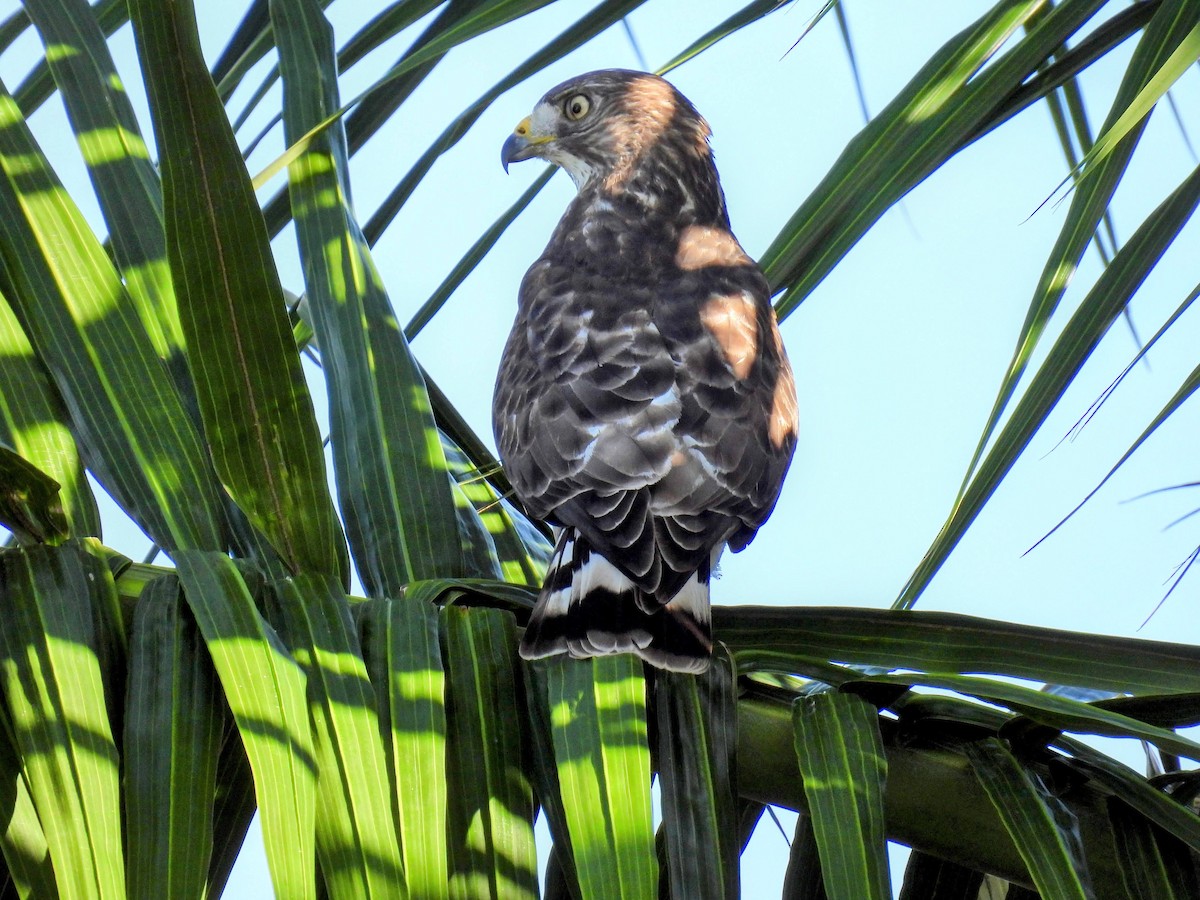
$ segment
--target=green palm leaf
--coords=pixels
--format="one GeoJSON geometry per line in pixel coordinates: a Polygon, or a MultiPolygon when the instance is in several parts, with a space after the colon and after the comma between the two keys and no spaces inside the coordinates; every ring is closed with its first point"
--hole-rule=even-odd
{"type": "Polygon", "coordinates": [[[317,763],[315,756],[303,672],[258,613],[247,588],[232,561],[220,554],[183,550],[176,559],[187,602],[205,640],[224,693],[237,724],[254,777],[268,864],[276,891],[287,897],[316,898],[314,825],[317,763]]]}
{"type": "Polygon", "coordinates": [[[11,720],[16,746],[24,761],[24,769],[60,887],[81,898],[119,898],[125,896],[117,751],[110,726],[104,679],[112,674],[102,649],[106,637],[98,632],[94,609],[114,602],[113,582],[105,566],[75,541],[61,547],[9,552],[0,559],[0,574],[7,589],[0,593],[0,612],[6,625],[0,632],[0,686],[11,720]]]}
{"type": "Polygon", "coordinates": [[[883,794],[887,773],[887,762],[880,737],[876,707],[856,695],[822,692],[797,699],[794,705],[795,747],[820,856],[824,885],[831,900],[884,900],[891,897],[884,820],[883,794]]]}
{"type": "MultiPolygon", "coordinates": [[[[1200,690],[1200,650],[1193,646],[1037,628],[949,613],[809,607],[786,608],[746,606],[714,608],[714,630],[732,649],[740,671],[795,671],[807,663],[824,664],[827,674],[839,674],[827,661],[949,674],[984,673],[1132,693],[1194,692],[1200,690]]],[[[841,680],[862,674],[853,670],[841,669],[841,680]]]]}
{"type": "Polygon", "coordinates": [[[69,528],[78,536],[100,536],[100,519],[94,496],[86,479],[78,448],[69,428],[69,416],[50,375],[35,355],[34,350],[7,300],[0,292],[0,379],[7,388],[0,395],[0,440],[24,460],[41,470],[57,484],[58,501],[69,528]]]}
{"type": "Polygon", "coordinates": [[[1062,809],[1022,768],[1017,760],[997,739],[989,740],[968,746],[968,754],[975,772],[1022,856],[1041,895],[1069,900],[1085,900],[1089,894],[1077,868],[1080,861],[1074,857],[1069,823],[1058,823],[1051,806],[1062,809]]]}
{"type": "Polygon", "coordinates": [[[220,547],[220,514],[215,487],[195,429],[148,338],[117,272],[34,142],[11,97],[0,92],[0,107],[7,118],[0,130],[0,234],[7,285],[28,336],[51,373],[68,408],[90,469],[146,532],[163,547],[220,547]]]}
{"type": "Polygon", "coordinates": [[[368,671],[378,699],[380,730],[389,755],[389,770],[401,841],[401,851],[406,881],[411,896],[432,899],[449,897],[447,809],[447,749],[446,682],[439,639],[439,613],[422,591],[415,589],[402,600],[372,600],[360,605],[356,611],[368,671]]]}
{"type": "Polygon", "coordinates": [[[1107,331],[1200,204],[1200,166],[1150,214],[1108,266],[1076,310],[1005,424],[928,551],[909,579],[895,605],[901,608],[911,607],[1028,444],[1107,331]]]}
{"type": "Polygon", "coordinates": [[[1153,897],[1165,900],[1178,900],[1195,895],[1200,888],[1192,859],[1183,846],[1167,832],[1153,825],[1135,813],[1118,798],[1108,801],[1118,859],[1120,860],[1126,889],[1131,897],[1153,897]]]}
{"type": "Polygon", "coordinates": [[[236,503],[294,571],[330,572],[349,579],[345,544],[325,482],[325,469],[316,422],[284,307],[283,294],[261,218],[239,152],[203,60],[190,3],[163,9],[156,3],[138,2],[130,5],[155,120],[155,133],[162,155],[168,251],[201,412],[217,472],[236,503]]]}
{"type": "Polygon", "coordinates": [[[532,787],[523,765],[525,739],[521,720],[505,712],[517,709],[516,635],[512,615],[498,610],[449,606],[442,613],[442,642],[448,677],[448,782],[452,787],[449,799],[450,871],[450,898],[531,898],[537,895],[536,859],[532,831],[532,787]]]}
{"type": "Polygon", "coordinates": [[[334,580],[327,576],[301,576],[268,584],[272,604],[282,623],[281,634],[307,676],[310,712],[318,770],[316,832],[317,851],[323,878],[331,896],[399,898],[404,880],[397,835],[392,814],[390,782],[380,733],[376,695],[369,680],[346,598],[334,580]]]}
{"type": "MultiPolygon", "coordinates": [[[[451,480],[419,369],[399,328],[377,271],[350,208],[346,149],[331,130],[312,140],[306,153],[290,165],[289,174],[307,290],[329,390],[335,470],[358,571],[372,596],[397,596],[403,585],[417,578],[464,574],[465,564],[452,497],[451,480]]],[[[292,142],[337,107],[336,85],[331,31],[316,3],[274,3],[271,10],[283,68],[285,134],[292,142]],[[312,72],[325,72],[325,78],[312,78],[312,72]]]]}
{"type": "Polygon", "coordinates": [[[129,860],[129,894],[130,898],[201,897],[207,882],[213,842],[213,807],[220,742],[227,715],[220,702],[218,681],[199,632],[182,602],[178,578],[166,575],[149,584],[138,606],[131,627],[127,713],[124,728],[125,798],[129,860]]]}
{"type": "Polygon", "coordinates": [[[654,705],[657,721],[657,769],[663,809],[663,831],[666,839],[670,893],[674,897],[740,897],[736,762],[737,718],[733,660],[719,651],[708,671],[699,676],[665,672],[656,675],[654,683],[654,705]]]}
{"type": "Polygon", "coordinates": [[[650,766],[646,740],[646,701],[640,661],[629,655],[578,661],[558,656],[547,663],[546,682],[556,764],[573,855],[582,898],[646,898],[654,896],[658,875],[654,860],[650,799],[650,766]]]}
{"type": "Polygon", "coordinates": [[[103,30],[85,0],[34,0],[26,5],[47,47],[54,49],[47,56],[108,226],[113,253],[142,324],[157,354],[170,364],[178,388],[190,394],[174,292],[166,257],[161,186],[130,101],[110,55],[103,30]]]}

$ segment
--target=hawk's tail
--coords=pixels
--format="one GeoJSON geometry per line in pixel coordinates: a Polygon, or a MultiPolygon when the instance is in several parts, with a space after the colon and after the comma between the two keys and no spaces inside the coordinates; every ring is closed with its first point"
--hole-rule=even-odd
{"type": "Polygon", "coordinates": [[[632,581],[592,548],[571,526],[562,530],[544,584],[520,645],[520,656],[530,660],[565,652],[576,658],[632,652],[658,668],[690,673],[704,672],[709,665],[712,647],[708,561],[688,579],[678,593],[665,606],[638,588],[632,581]]]}

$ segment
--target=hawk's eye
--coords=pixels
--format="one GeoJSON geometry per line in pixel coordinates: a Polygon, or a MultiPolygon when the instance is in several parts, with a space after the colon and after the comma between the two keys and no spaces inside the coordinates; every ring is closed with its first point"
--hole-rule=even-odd
{"type": "Polygon", "coordinates": [[[577,121],[584,117],[590,111],[590,102],[587,96],[580,94],[572,96],[566,100],[563,106],[563,110],[566,117],[571,121],[577,121]]]}

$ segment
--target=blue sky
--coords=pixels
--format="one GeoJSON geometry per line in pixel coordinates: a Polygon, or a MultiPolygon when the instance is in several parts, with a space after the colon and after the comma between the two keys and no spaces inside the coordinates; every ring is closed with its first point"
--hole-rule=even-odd
{"type": "MultiPolygon", "coordinates": [[[[962,153],[886,215],[782,327],[798,381],[802,432],[792,471],[773,518],[746,553],[725,556],[715,601],[884,607],[892,602],[947,514],[994,397],[1041,269],[1066,212],[1066,205],[1038,207],[1067,173],[1047,111],[1039,104],[962,153]]],[[[1057,442],[1132,357],[1137,347],[1118,322],[918,605],[1045,626],[1200,643],[1200,572],[1178,590],[1139,633],[1174,569],[1200,541],[1200,518],[1164,532],[1163,527],[1200,504],[1200,492],[1176,491],[1132,501],[1145,491],[1196,479],[1197,403],[1184,406],[1067,526],[1027,557],[1021,554],[1093,488],[1194,367],[1200,317],[1193,311],[1177,324],[1074,442],[1057,442]]],[[[735,231],[750,254],[757,257],[863,124],[849,66],[832,15],[789,52],[819,3],[808,0],[748,28],[668,76],[708,118],[735,231]]],[[[501,171],[499,145],[547,88],[572,75],[605,66],[640,67],[626,35],[618,28],[501,97],[454,150],[444,156],[376,247],[375,257],[400,320],[407,321],[466,249],[542,170],[536,161],[501,171]]],[[[414,349],[433,376],[490,444],[490,392],[521,276],[540,251],[575,188],[559,174],[414,343],[414,349]]],[[[354,194],[361,222],[455,114],[592,5],[568,1],[538,12],[452,54],[352,164],[354,194]]],[[[937,47],[990,6],[980,2],[848,3],[848,11],[870,111],[879,111],[937,47]]],[[[1156,112],[1114,204],[1117,232],[1124,239],[1196,164],[1168,110],[1156,112]]],[[[728,14],[736,4],[652,0],[629,18],[649,66],[658,66],[728,14]]],[[[1134,320],[1148,338],[1197,284],[1200,223],[1193,221],[1133,301],[1134,320]]],[[[34,130],[76,199],[90,192],[57,102],[33,117],[34,130]]],[[[746,897],[776,894],[786,860],[785,840],[765,824],[746,859],[746,897]]],[[[1094,128],[1103,120],[1133,41],[1082,77],[1094,128]]],[[[207,0],[199,6],[205,51],[214,59],[241,15],[242,2],[207,0]]],[[[400,52],[400,41],[345,75],[343,99],[367,87],[400,52]]],[[[341,0],[329,8],[340,44],[381,4],[341,0]]],[[[1089,252],[1051,327],[1055,333],[1099,273],[1098,259],[1089,252]]],[[[145,111],[127,27],[112,44],[138,110],[145,111]]],[[[27,69],[35,42],[29,35],[0,61],[0,75],[11,90],[27,69]]],[[[285,287],[299,292],[302,286],[290,228],[276,242],[285,287]]],[[[1192,71],[1173,92],[1181,111],[1200,110],[1200,72],[1192,71]]],[[[147,543],[140,533],[113,525],[107,543],[139,558],[147,543]]],[[[264,875],[253,865],[240,866],[229,896],[246,896],[264,875]]],[[[277,130],[250,162],[254,172],[283,149],[277,130]]],[[[255,116],[242,135],[253,136],[264,118],[255,116]]],[[[1200,140],[1200,121],[1191,116],[1192,140],[1200,140]]],[[[16,6],[3,0],[0,18],[16,6]]]]}

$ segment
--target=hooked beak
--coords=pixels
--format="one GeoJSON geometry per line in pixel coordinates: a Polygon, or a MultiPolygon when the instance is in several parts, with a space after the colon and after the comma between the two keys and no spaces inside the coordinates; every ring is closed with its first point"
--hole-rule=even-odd
{"type": "Polygon", "coordinates": [[[504,142],[501,153],[501,161],[506,174],[510,163],[526,160],[539,155],[540,147],[554,139],[552,135],[536,135],[532,132],[531,117],[526,116],[516,127],[513,132],[504,142]]]}

